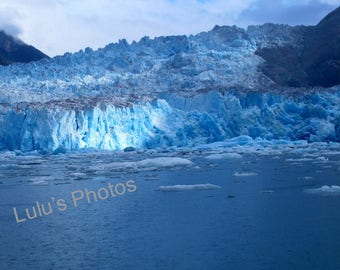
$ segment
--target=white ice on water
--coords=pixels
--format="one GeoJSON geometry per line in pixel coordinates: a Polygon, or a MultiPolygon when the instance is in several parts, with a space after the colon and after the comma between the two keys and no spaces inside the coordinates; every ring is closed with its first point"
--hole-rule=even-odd
{"type": "Polygon", "coordinates": [[[310,189],[306,189],[305,192],[311,194],[328,195],[340,195],[340,186],[333,185],[329,186],[325,185],[319,188],[310,189]]]}
{"type": "Polygon", "coordinates": [[[165,186],[161,186],[156,189],[156,190],[166,192],[180,191],[195,190],[209,190],[218,189],[222,188],[220,186],[208,183],[209,184],[203,184],[185,185],[179,185],[165,186]]]}
{"type": "Polygon", "coordinates": [[[168,168],[184,166],[191,166],[195,164],[188,159],[176,157],[158,157],[156,158],[149,158],[138,161],[113,162],[108,164],[96,166],[92,166],[91,168],[99,172],[103,170],[120,171],[134,170],[135,171],[145,171],[156,170],[162,168],[168,168]]]}
{"type": "Polygon", "coordinates": [[[220,154],[212,154],[205,157],[206,159],[211,160],[228,159],[238,159],[242,158],[242,155],[241,155],[237,153],[222,153],[220,154]]]}

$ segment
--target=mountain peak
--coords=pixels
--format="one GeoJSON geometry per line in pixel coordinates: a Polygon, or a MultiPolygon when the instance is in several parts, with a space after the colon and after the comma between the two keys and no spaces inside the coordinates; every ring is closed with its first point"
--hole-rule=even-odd
{"type": "Polygon", "coordinates": [[[317,26],[320,27],[320,26],[327,25],[327,26],[337,24],[339,28],[340,26],[340,7],[338,7],[327,15],[319,22],[317,26]]]}

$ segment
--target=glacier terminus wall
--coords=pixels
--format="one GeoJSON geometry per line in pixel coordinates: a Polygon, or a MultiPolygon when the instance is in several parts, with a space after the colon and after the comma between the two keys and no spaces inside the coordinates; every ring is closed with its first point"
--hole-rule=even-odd
{"type": "Polygon", "coordinates": [[[70,109],[62,106],[56,106],[52,108],[35,106],[20,108],[9,108],[5,106],[0,106],[0,149],[31,151],[35,150],[52,151],[61,148],[72,150],[86,148],[119,150],[127,147],[142,148],[150,148],[174,146],[190,146],[202,143],[211,143],[245,135],[253,139],[260,138],[267,140],[279,139],[286,140],[306,140],[310,142],[340,141],[340,91],[335,91],[327,92],[314,92],[297,95],[293,93],[247,92],[231,92],[223,93],[215,91],[200,94],[190,97],[181,96],[177,94],[167,93],[160,98],[139,104],[137,103],[126,106],[117,106],[110,104],[98,104],[94,107],[70,109]]]}
{"type": "Polygon", "coordinates": [[[119,150],[127,147],[142,148],[153,148],[175,146],[191,146],[237,138],[241,141],[254,139],[323,142],[340,141],[340,86],[334,86],[330,88],[314,87],[292,87],[279,85],[261,70],[266,61],[257,51],[267,48],[271,50],[282,47],[301,48],[306,28],[281,25],[266,24],[262,26],[251,26],[247,30],[235,27],[217,26],[212,30],[192,36],[174,36],[151,39],[147,37],[129,44],[125,39],[95,51],[89,48],[78,52],[27,64],[15,64],[0,68],[0,150],[43,151],[73,150],[85,148],[119,150]]]}

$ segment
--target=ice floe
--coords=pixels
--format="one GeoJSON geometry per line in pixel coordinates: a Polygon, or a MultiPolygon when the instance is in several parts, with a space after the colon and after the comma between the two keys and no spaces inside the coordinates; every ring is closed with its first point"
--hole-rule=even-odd
{"type": "Polygon", "coordinates": [[[252,172],[236,172],[232,175],[238,177],[247,177],[256,176],[259,174],[252,172]]]}
{"type": "Polygon", "coordinates": [[[340,186],[333,185],[329,186],[325,185],[319,188],[310,189],[306,189],[305,192],[309,194],[329,195],[340,195],[340,186]]]}
{"type": "Polygon", "coordinates": [[[204,184],[186,185],[179,185],[165,186],[161,186],[156,189],[156,190],[165,192],[178,191],[197,190],[206,190],[221,189],[221,187],[217,185],[211,184],[207,183],[209,184],[204,184]]]}
{"type": "Polygon", "coordinates": [[[159,168],[168,168],[182,166],[191,166],[195,164],[188,159],[181,158],[177,157],[158,157],[156,158],[150,158],[139,161],[114,162],[112,163],[100,166],[93,166],[93,168],[97,168],[97,171],[105,169],[110,170],[116,171],[131,170],[141,171],[156,170],[159,168]]]}
{"type": "Polygon", "coordinates": [[[241,155],[237,153],[222,153],[220,154],[212,154],[205,157],[207,159],[211,160],[228,159],[238,159],[242,158],[242,155],[241,155]]]}
{"type": "Polygon", "coordinates": [[[32,178],[27,182],[31,185],[48,185],[50,180],[52,179],[50,177],[42,176],[40,177],[36,177],[32,178]]]}

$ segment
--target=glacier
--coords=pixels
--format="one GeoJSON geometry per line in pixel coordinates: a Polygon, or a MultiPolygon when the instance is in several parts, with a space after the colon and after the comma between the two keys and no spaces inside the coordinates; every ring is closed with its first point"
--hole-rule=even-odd
{"type": "Polygon", "coordinates": [[[211,31],[189,36],[160,37],[153,39],[146,37],[130,44],[125,39],[95,51],[89,48],[78,52],[27,64],[15,64],[0,68],[0,150],[34,151],[62,153],[67,150],[92,149],[122,150],[128,147],[137,148],[184,147],[224,141],[235,138],[240,145],[258,139],[270,141],[277,140],[319,142],[340,142],[340,85],[329,88],[295,88],[279,86],[262,73],[259,67],[265,60],[255,53],[258,48],[281,46],[301,46],[301,27],[266,24],[262,26],[253,26],[245,30],[237,27],[217,26],[211,31]]]}

